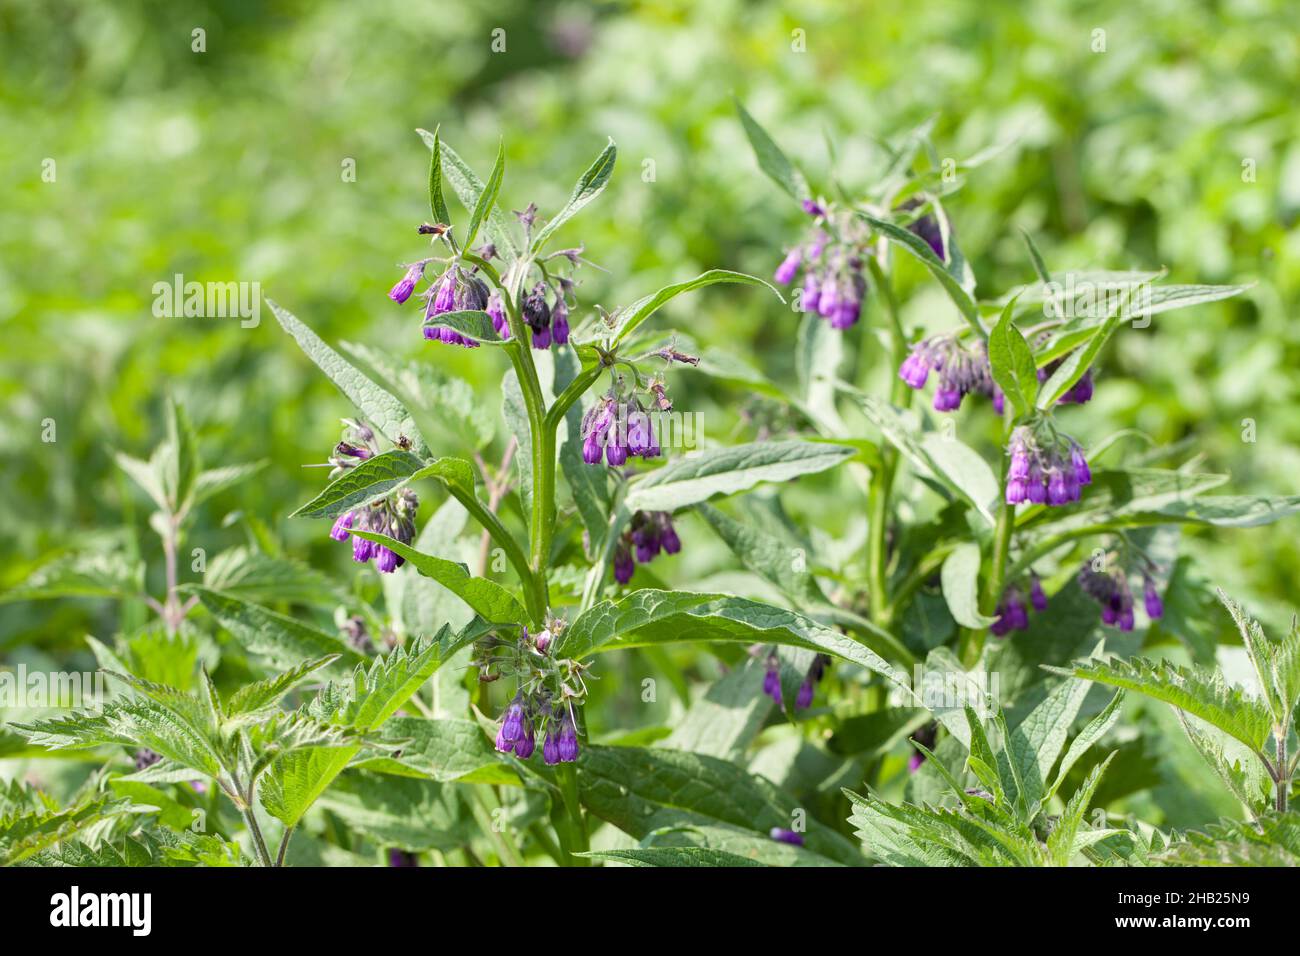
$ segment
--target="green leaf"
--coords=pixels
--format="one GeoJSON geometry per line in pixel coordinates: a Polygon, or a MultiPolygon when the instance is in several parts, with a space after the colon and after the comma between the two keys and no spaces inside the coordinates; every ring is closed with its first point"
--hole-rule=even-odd
{"type": "Polygon", "coordinates": [[[708,504],[701,503],[695,506],[696,510],[742,562],[746,566],[770,581],[792,597],[799,606],[806,610],[813,606],[825,606],[829,603],[808,567],[806,555],[798,555],[789,543],[753,525],[741,523],[708,504]]]}
{"type": "MultiPolygon", "coordinates": [[[[581,800],[591,813],[641,840],[660,828],[699,825],[728,827],[754,833],[770,844],[768,833],[773,828],[791,828],[801,807],[795,799],[763,778],[751,775],[732,763],[707,756],[659,749],[589,746],[584,748],[577,765],[581,800]]],[[[855,866],[863,862],[856,848],[839,834],[813,819],[806,819],[805,846],[792,856],[807,865],[828,865],[831,861],[855,866]]]]}
{"type": "Polygon", "coordinates": [[[799,613],[732,596],[642,589],[615,601],[602,601],[578,616],[558,641],[556,655],[578,658],[609,650],[677,642],[733,642],[786,645],[821,651],[858,664],[887,678],[910,696],[909,677],[860,643],[799,613]]]}
{"type": "Polygon", "coordinates": [[[689,846],[685,847],[647,847],[579,852],[577,856],[610,861],[641,867],[762,867],[767,865],[736,854],[708,847],[689,846]]]}
{"type": "Polygon", "coordinates": [[[621,309],[611,316],[604,327],[598,327],[598,338],[607,339],[610,347],[618,345],[660,308],[679,294],[717,283],[736,283],[763,286],[784,302],[784,298],[778,290],[766,281],[746,274],[725,270],[715,269],[683,282],[668,286],[621,309]]]}
{"type": "Polygon", "coordinates": [[[403,436],[410,439],[414,453],[423,458],[430,457],[429,450],[415,422],[408,411],[396,398],[369,379],[323,341],[310,329],[289,312],[268,299],[268,303],[280,324],[297,342],[306,354],[381,433],[396,445],[403,436]]]}
{"type": "Polygon", "coordinates": [[[121,816],[141,812],[127,801],[110,799],[101,796],[83,801],[62,810],[42,804],[28,812],[12,816],[0,815],[0,866],[14,866],[57,844],[71,841],[76,835],[92,827],[121,816]]]}
{"type": "Polygon", "coordinates": [[[732,670],[708,686],[691,704],[662,745],[671,749],[705,755],[739,763],[745,750],[757,735],[772,707],[772,700],[761,691],[767,664],[751,657],[742,666],[732,670]]]}
{"type": "Polygon", "coordinates": [[[506,758],[496,752],[492,743],[476,721],[461,719],[431,720],[423,717],[399,716],[390,719],[384,726],[383,741],[400,742],[400,750],[393,752],[362,753],[354,767],[399,776],[422,777],[442,782],[476,783],[498,785],[519,785],[519,777],[506,758]]]}
{"type": "Polygon", "coordinates": [[[1034,269],[1042,283],[1047,284],[1052,283],[1052,278],[1044,260],[1029,232],[1022,229],[1021,233],[1034,269]]]}
{"type": "MultiPolygon", "coordinates": [[[[466,209],[475,209],[485,189],[484,183],[452,148],[445,143],[440,143],[443,174],[466,209]]],[[[506,261],[510,262],[519,257],[520,249],[512,234],[505,216],[495,203],[487,207],[484,227],[489,239],[506,261]]],[[[428,146],[433,147],[434,135],[424,130],[416,130],[428,146]]]]}
{"type": "Polygon", "coordinates": [[[900,246],[920,260],[938,281],[971,327],[982,337],[984,333],[977,304],[958,279],[949,272],[945,263],[937,257],[926,241],[902,226],[859,211],[859,216],[893,243],[900,246]]]}
{"type": "Polygon", "coordinates": [[[764,481],[784,482],[802,475],[823,471],[843,462],[855,454],[854,449],[842,446],[794,440],[786,440],[715,448],[674,461],[629,483],[626,501],[629,510],[658,510],[669,511],[706,501],[717,496],[728,495],[747,490],[764,481]]]}
{"type": "Polygon", "coordinates": [[[276,757],[261,780],[258,795],[266,811],[287,826],[296,826],[306,812],[341,772],[360,749],[360,744],[347,743],[331,746],[317,746],[294,750],[276,757]]]}
{"type": "Polygon", "coordinates": [[[1250,822],[1225,821],[1206,827],[1204,831],[1188,831],[1183,841],[1174,844],[1156,857],[1157,861],[1180,866],[1259,866],[1292,868],[1300,865],[1300,813],[1294,810],[1281,814],[1272,811],[1250,822]]]}
{"type": "Polygon", "coordinates": [[[309,604],[332,610],[336,606],[347,602],[347,589],[327,575],[296,559],[265,554],[244,546],[237,546],[213,556],[209,561],[203,577],[203,586],[256,603],[288,602],[309,604]]]}
{"type": "Polygon", "coordinates": [[[801,173],[793,166],[785,155],[759,123],[748,113],[737,98],[734,104],[761,170],[796,201],[810,196],[808,185],[801,173]]]}
{"type": "Polygon", "coordinates": [[[895,446],[922,476],[930,478],[955,496],[968,502],[991,526],[993,522],[991,507],[999,495],[998,481],[985,460],[974,449],[955,438],[936,432],[922,430],[914,413],[905,413],[894,406],[854,389],[845,389],[857,400],[865,415],[881,432],[886,441],[895,446]]]}
{"type": "Polygon", "coordinates": [[[612,138],[596,159],[578,180],[570,197],[563,208],[537,233],[532,242],[532,252],[539,252],[551,235],[601,193],[611,177],[616,160],[617,150],[612,138]]]}
{"type": "Polygon", "coordinates": [[[386,535],[354,530],[353,534],[388,548],[415,567],[419,573],[436,581],[457,595],[471,608],[490,622],[500,624],[520,623],[527,620],[524,609],[508,590],[490,580],[473,576],[465,565],[420,552],[409,546],[386,535]]]}
{"type": "Polygon", "coordinates": [[[1120,715],[1120,707],[1125,695],[1124,690],[1118,690],[1104,709],[1096,715],[1083,729],[1071,743],[1062,760],[1054,781],[1044,796],[1044,802],[1056,793],[1070,770],[1081,757],[1104,736],[1117,721],[1120,715]]]}
{"type": "Polygon", "coordinates": [[[464,848],[473,837],[481,837],[482,833],[465,811],[456,786],[440,784],[430,780],[397,777],[350,770],[321,797],[320,805],[339,818],[348,829],[378,845],[400,847],[415,852],[433,849],[448,851],[464,848]]]}
{"type": "MultiPolygon", "coordinates": [[[[582,458],[582,443],[581,426],[583,410],[580,402],[574,402],[567,410],[564,421],[564,435],[561,441],[559,463],[572,494],[577,511],[586,532],[588,552],[595,555],[600,551],[610,511],[609,474],[607,469],[588,465],[582,458]]],[[[561,393],[579,374],[578,361],[573,350],[562,350],[555,355],[555,391],[561,393]]]]}
{"type": "Polygon", "coordinates": [[[170,398],[168,404],[166,451],[164,458],[165,466],[162,473],[164,488],[167,494],[170,514],[184,515],[192,504],[195,482],[201,467],[198,456],[196,435],[184,408],[170,398]]]}
{"type": "Polygon", "coordinates": [[[393,450],[363,461],[332,482],[314,499],[296,510],[290,517],[335,518],[349,511],[367,506],[418,480],[431,477],[463,489],[473,490],[472,467],[463,459],[448,457],[428,462],[406,451],[393,450]]]}
{"type": "Polygon", "coordinates": [[[1013,728],[1006,742],[1006,756],[1018,775],[1020,803],[1030,811],[1035,811],[1047,793],[1051,770],[1064,748],[1072,725],[1079,713],[1089,688],[1084,682],[1066,680],[1057,686],[1013,728]]]}
{"type": "Polygon", "coordinates": [[[137,558],[132,558],[119,547],[101,552],[76,552],[59,556],[41,565],[17,586],[0,593],[0,604],[22,601],[69,597],[99,597],[122,598],[144,594],[144,564],[137,558]]]}
{"type": "Polygon", "coordinates": [[[305,659],[327,656],[337,656],[336,666],[352,666],[366,659],[338,637],[243,599],[196,585],[188,585],[184,590],[197,596],[208,611],[248,652],[266,657],[276,664],[294,667],[305,659]]]}
{"type": "Polygon", "coordinates": [[[1023,417],[1034,409],[1038,391],[1037,367],[1031,350],[1022,335],[1012,322],[1012,312],[1014,305],[1013,299],[1004,309],[1000,318],[991,332],[988,343],[988,355],[993,378],[1015,410],[1016,417],[1023,417]]]}
{"type": "Polygon", "coordinates": [[[484,622],[476,621],[455,635],[446,624],[436,635],[418,639],[375,660],[367,671],[363,665],[358,665],[348,682],[331,682],[308,707],[308,712],[325,723],[362,732],[375,731],[405,704],[455,652],[486,632],[484,622]]]}
{"type": "Polygon", "coordinates": [[[945,560],[941,569],[941,582],[943,595],[954,620],[964,627],[979,629],[988,627],[996,619],[980,614],[978,592],[981,555],[979,545],[973,542],[965,542],[955,547],[945,560]]]}
{"type": "Polygon", "coordinates": [[[114,452],[114,458],[116,463],[150,498],[159,509],[165,512],[170,508],[159,461],[156,455],[151,461],[146,462],[121,452],[114,452]]]}
{"type": "Polygon", "coordinates": [[[426,316],[424,323],[426,327],[445,326],[458,332],[463,336],[481,344],[495,346],[505,346],[508,342],[498,334],[486,312],[479,310],[461,310],[426,316]]]}
{"type": "Polygon", "coordinates": [[[245,685],[233,694],[224,708],[225,715],[228,719],[243,716],[257,716],[268,710],[278,710],[283,697],[317,671],[331,664],[338,659],[337,654],[309,659],[294,667],[269,678],[245,685]]]}
{"type": "Polygon", "coordinates": [[[1047,842],[1048,853],[1059,866],[1068,866],[1071,860],[1084,846],[1098,838],[1095,832],[1085,833],[1086,841],[1079,840],[1083,818],[1104,773],[1114,756],[1113,752],[1103,761],[1092,769],[1082,786],[1073,795],[1049,836],[1047,842]]]}
{"type": "Polygon", "coordinates": [[[1300,634],[1293,619],[1291,632],[1287,639],[1274,644],[1266,637],[1257,621],[1248,617],[1242,608],[1221,589],[1215,589],[1219,600],[1229,612],[1241,636],[1257,675],[1277,728],[1289,728],[1300,696],[1300,634]]]}
{"type": "Polygon", "coordinates": [[[450,228],[451,218],[444,196],[442,188],[442,170],[441,147],[439,140],[439,129],[435,128],[430,146],[431,152],[431,158],[428,182],[428,188],[430,208],[435,223],[446,225],[450,228]]]}
{"type": "Polygon", "coordinates": [[[466,248],[471,248],[481,224],[495,206],[496,199],[502,182],[504,171],[504,141],[500,140],[497,155],[486,185],[479,193],[473,207],[464,243],[466,248]]]}
{"type": "Polygon", "coordinates": [[[263,470],[270,463],[266,458],[255,462],[230,465],[201,471],[195,479],[194,496],[194,503],[198,504],[240,483],[263,470]]]}
{"type": "Polygon", "coordinates": [[[1072,668],[1049,668],[1057,672],[1137,692],[1169,704],[1218,728],[1258,752],[1262,751],[1270,735],[1272,724],[1271,714],[1263,703],[1248,696],[1240,689],[1229,685],[1221,674],[1195,666],[1180,667],[1166,662],[1154,662],[1139,658],[1126,660],[1077,662],[1072,668]]]}

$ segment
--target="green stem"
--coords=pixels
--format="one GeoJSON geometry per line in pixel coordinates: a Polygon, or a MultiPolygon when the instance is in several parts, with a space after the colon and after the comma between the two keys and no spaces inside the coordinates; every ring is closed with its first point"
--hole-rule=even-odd
{"type": "MultiPolygon", "coordinates": [[[[886,536],[890,512],[890,499],[898,462],[898,452],[892,445],[886,444],[881,448],[880,465],[873,471],[868,489],[868,516],[867,567],[871,620],[879,627],[888,627],[894,610],[887,591],[887,557],[886,536]]],[[[897,369],[904,359],[908,348],[892,284],[874,257],[866,257],[875,288],[880,291],[890,323],[892,368],[897,369]]],[[[904,408],[910,400],[911,390],[896,375],[892,375],[891,403],[904,408]]]]}
{"type": "Polygon", "coordinates": [[[587,829],[579,798],[576,768],[572,763],[557,765],[556,777],[561,793],[561,804],[553,808],[552,819],[559,837],[566,865],[579,867],[590,866],[589,858],[573,855],[589,848],[587,829]]]}
{"type": "Polygon", "coordinates": [[[538,623],[544,615],[546,604],[544,583],[540,586],[529,565],[528,559],[519,544],[504,526],[498,517],[487,508],[473,492],[448,484],[450,492],[480,524],[503,550],[519,576],[524,588],[525,603],[530,615],[538,623]]]}
{"type": "Polygon", "coordinates": [[[1290,776],[1287,771],[1288,758],[1287,753],[1287,731],[1286,727],[1275,728],[1277,775],[1275,785],[1275,808],[1280,813],[1287,813],[1290,782],[1290,776]]]}
{"type": "Polygon", "coordinates": [[[295,829],[295,826],[288,826],[284,831],[278,850],[275,863],[275,867],[283,867],[287,852],[288,846],[295,829]]]}

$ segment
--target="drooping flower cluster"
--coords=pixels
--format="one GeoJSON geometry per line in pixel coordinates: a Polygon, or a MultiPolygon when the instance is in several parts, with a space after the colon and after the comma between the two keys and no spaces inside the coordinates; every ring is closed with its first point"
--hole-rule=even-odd
{"type": "Polygon", "coordinates": [[[1024,502],[1054,506],[1066,505],[1080,500],[1082,488],[1092,482],[1091,470],[1080,446],[1049,427],[1045,430],[1022,425],[1012,433],[1005,497],[1007,503],[1013,505],[1024,502]]]}
{"type": "Polygon", "coordinates": [[[615,580],[620,584],[627,584],[632,578],[636,563],[648,563],[660,553],[675,554],[681,550],[681,542],[674,528],[669,512],[649,512],[637,511],[633,516],[629,526],[615,548],[613,562],[615,580]]]}
{"type": "MultiPolygon", "coordinates": [[[[477,311],[486,309],[489,296],[488,288],[472,269],[467,269],[454,262],[422,295],[425,300],[425,309],[423,334],[426,339],[469,348],[478,347],[479,343],[465,336],[448,326],[437,322],[438,316],[457,311],[477,311]]],[[[405,276],[399,287],[406,281],[405,276]]]]}
{"type": "Polygon", "coordinates": [[[566,280],[560,280],[559,288],[551,288],[544,282],[538,282],[523,298],[521,309],[522,318],[531,331],[532,348],[542,350],[548,349],[551,345],[562,346],[567,344],[570,330],[568,319],[569,312],[565,297],[570,283],[566,280]],[[552,300],[548,305],[548,293],[552,300]]]}
{"type": "MultiPolygon", "coordinates": [[[[942,230],[936,217],[928,212],[915,219],[907,226],[908,230],[926,242],[934,253],[941,261],[945,261],[945,249],[942,230]]],[[[924,200],[919,197],[913,197],[896,207],[897,212],[908,212],[916,209],[924,205],[924,200]]]]}
{"type": "Polygon", "coordinates": [[[548,765],[576,761],[579,751],[576,725],[571,707],[554,708],[549,699],[542,695],[527,695],[520,692],[507,707],[495,741],[496,749],[503,753],[513,753],[521,759],[528,759],[534,753],[536,736],[545,733],[542,750],[544,762],[548,765]]]}
{"type": "Polygon", "coordinates": [[[997,412],[1002,414],[1004,403],[1003,395],[993,379],[985,345],[981,340],[967,348],[956,336],[942,335],[925,339],[912,346],[912,351],[900,366],[899,377],[916,391],[924,388],[932,371],[938,373],[939,381],[932,404],[936,411],[946,412],[958,410],[966,394],[981,394],[991,399],[997,412]]]}
{"type": "Polygon", "coordinates": [[[589,464],[598,464],[603,456],[609,466],[622,467],[630,456],[649,460],[663,454],[654,431],[651,415],[634,397],[621,401],[613,389],[591,407],[584,416],[581,430],[583,460],[589,464]]]}
{"type": "Polygon", "coordinates": [[[807,240],[789,250],[775,272],[776,282],[790,285],[802,271],[801,303],[804,311],[815,313],[827,320],[833,328],[841,330],[851,327],[859,320],[867,286],[863,273],[869,231],[851,212],[834,213],[825,205],[805,198],[802,209],[815,220],[807,240]]]}
{"type": "MultiPolygon", "coordinates": [[[[817,653],[796,694],[795,705],[796,709],[805,709],[811,706],[814,696],[815,685],[821,681],[830,662],[830,656],[817,653]]],[[[777,655],[773,653],[766,658],[766,671],[764,677],[763,691],[779,706],[783,706],[783,701],[780,674],[780,663],[777,655]]]]}
{"type": "Polygon", "coordinates": [[[1006,588],[995,611],[996,617],[990,628],[990,632],[996,636],[1002,637],[1014,630],[1021,631],[1027,630],[1029,625],[1028,609],[1031,605],[1035,611],[1044,611],[1047,606],[1047,599],[1037,575],[1031,574],[1027,602],[1025,591],[1020,585],[1014,584],[1006,588]]]}
{"type": "MultiPolygon", "coordinates": [[[[1078,576],[1080,586],[1085,593],[1100,605],[1102,624],[1109,626],[1116,626],[1122,631],[1132,631],[1135,625],[1133,596],[1129,584],[1129,572],[1121,562],[1106,561],[1104,567],[1099,570],[1093,560],[1084,562],[1078,576]]],[[[1158,620],[1163,616],[1164,608],[1163,600],[1155,581],[1147,570],[1142,568],[1144,605],[1148,618],[1158,620]]]]}
{"type": "MultiPolygon", "coordinates": [[[[1093,371],[1090,367],[1071,388],[1058,400],[1057,404],[1084,404],[1092,399],[1094,391],[1093,371]]],[[[1037,371],[1037,376],[1040,383],[1046,382],[1062,363],[1063,359],[1056,359],[1037,371]]]]}

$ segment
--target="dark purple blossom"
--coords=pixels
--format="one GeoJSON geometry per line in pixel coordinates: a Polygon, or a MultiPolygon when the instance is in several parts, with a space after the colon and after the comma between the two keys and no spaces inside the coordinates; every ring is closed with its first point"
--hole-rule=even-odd
{"type": "Polygon", "coordinates": [[[405,274],[389,292],[390,299],[399,304],[404,304],[411,296],[416,285],[423,276],[427,261],[421,261],[410,266],[405,274]]]}
{"type": "Polygon", "coordinates": [[[992,399],[996,408],[1002,404],[1001,393],[993,380],[985,346],[982,341],[967,347],[957,337],[946,335],[923,340],[912,346],[912,351],[899,367],[899,377],[911,387],[919,390],[925,386],[931,372],[937,373],[939,379],[932,406],[938,411],[954,411],[959,408],[965,396],[969,394],[980,394],[992,399]]]}
{"type": "Polygon", "coordinates": [[[1027,502],[1052,506],[1066,505],[1080,500],[1082,487],[1091,482],[1091,473],[1080,447],[1071,440],[1050,429],[1041,437],[1029,426],[1021,426],[1013,432],[1009,449],[1010,454],[1004,500],[1011,505],[1027,502]]]}

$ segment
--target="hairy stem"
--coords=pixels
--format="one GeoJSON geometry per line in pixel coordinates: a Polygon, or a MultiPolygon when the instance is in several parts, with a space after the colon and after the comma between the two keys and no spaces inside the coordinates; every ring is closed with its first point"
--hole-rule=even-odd
{"type": "Polygon", "coordinates": [[[255,851],[260,864],[265,867],[272,867],[273,863],[259,824],[258,825],[252,803],[250,799],[246,807],[241,809],[241,814],[252,839],[255,851]]]}
{"type": "MultiPolygon", "coordinates": [[[[1014,507],[1005,503],[1004,479],[1000,483],[1000,501],[995,527],[988,571],[981,594],[979,608],[980,612],[987,617],[993,616],[1001,597],[1006,579],[1007,562],[1015,520],[1014,507]]],[[[972,667],[979,659],[988,633],[986,628],[963,629],[959,657],[965,667],[972,667]]]]}
{"type": "Polygon", "coordinates": [[[284,832],[277,852],[275,863],[275,867],[283,867],[285,860],[289,843],[295,830],[295,826],[287,826],[284,832]]]}
{"type": "Polygon", "coordinates": [[[1285,813],[1288,808],[1289,791],[1291,778],[1287,771],[1287,731],[1285,727],[1275,728],[1277,774],[1275,785],[1275,808],[1280,813],[1285,813]]]}
{"type": "Polygon", "coordinates": [[[574,855],[589,849],[587,829],[579,798],[576,768],[570,762],[556,766],[556,779],[560,789],[561,801],[559,805],[553,806],[552,819],[559,837],[565,865],[577,867],[590,866],[589,858],[574,855]]]}

